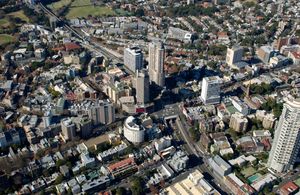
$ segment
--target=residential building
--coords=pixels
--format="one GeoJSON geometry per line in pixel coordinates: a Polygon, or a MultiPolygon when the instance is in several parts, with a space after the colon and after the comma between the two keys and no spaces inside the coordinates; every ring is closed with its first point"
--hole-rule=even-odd
{"type": "Polygon", "coordinates": [[[109,185],[110,181],[109,177],[107,176],[102,176],[96,179],[91,180],[87,180],[82,186],[82,190],[84,193],[91,194],[97,192],[102,189],[104,189],[109,185]]]}
{"type": "Polygon", "coordinates": [[[213,76],[211,77],[207,77],[203,78],[202,82],[201,97],[202,100],[204,104],[216,104],[220,103],[220,89],[221,79],[217,76],[213,76]]]}
{"type": "Polygon", "coordinates": [[[277,120],[275,116],[273,115],[275,114],[269,113],[271,114],[267,114],[264,118],[262,122],[263,127],[266,129],[270,129],[274,128],[276,121],[277,120]]]}
{"type": "Polygon", "coordinates": [[[257,192],[261,191],[263,188],[265,186],[271,183],[277,179],[275,176],[269,173],[266,174],[253,182],[251,185],[257,192]]]}
{"type": "Polygon", "coordinates": [[[93,130],[92,125],[92,120],[85,116],[86,117],[77,117],[73,118],[74,123],[76,124],[77,128],[80,132],[80,136],[85,139],[89,138],[92,134],[93,130]]]}
{"type": "Polygon", "coordinates": [[[138,70],[141,70],[143,67],[143,54],[140,48],[138,47],[129,47],[131,48],[126,48],[124,51],[124,64],[128,69],[134,73],[138,70]]]}
{"type": "Polygon", "coordinates": [[[161,87],[164,87],[165,85],[165,79],[164,66],[165,54],[165,50],[162,42],[154,42],[149,44],[149,68],[148,66],[149,72],[149,76],[151,81],[157,85],[161,87]]]}
{"type": "Polygon", "coordinates": [[[179,172],[185,169],[186,169],[189,159],[185,152],[184,152],[180,150],[176,152],[167,162],[170,167],[176,172],[179,172]]]}
{"type": "Polygon", "coordinates": [[[127,144],[125,143],[121,143],[121,144],[105,151],[101,152],[97,155],[97,159],[102,162],[103,161],[111,160],[113,156],[119,155],[123,154],[123,153],[127,148],[127,144]]]}
{"type": "Polygon", "coordinates": [[[291,100],[287,99],[284,105],[283,110],[281,115],[276,129],[271,151],[269,155],[268,164],[270,169],[276,172],[285,172],[292,169],[298,155],[300,147],[300,122],[299,124],[300,118],[300,99],[295,99],[291,100]]]}
{"type": "Polygon", "coordinates": [[[132,173],[136,172],[138,169],[138,168],[133,158],[128,158],[126,159],[125,159],[116,163],[109,165],[108,168],[109,172],[111,173],[114,178],[123,178],[131,174],[132,173]]]}
{"type": "Polygon", "coordinates": [[[232,114],[229,125],[229,127],[238,132],[243,132],[247,130],[248,123],[248,119],[242,114],[237,112],[234,114],[232,114]]]}
{"type": "Polygon", "coordinates": [[[242,181],[233,173],[231,173],[224,178],[224,182],[228,188],[229,189],[231,190],[232,194],[239,195],[247,195],[256,194],[256,193],[255,189],[242,181]]]}
{"type": "Polygon", "coordinates": [[[299,191],[299,187],[293,182],[292,181],[288,182],[282,186],[279,190],[280,193],[278,194],[283,195],[291,195],[295,194],[299,191]]]}
{"type": "Polygon", "coordinates": [[[69,140],[73,140],[76,136],[76,126],[73,122],[71,118],[66,118],[62,120],[61,123],[62,134],[64,138],[66,141],[69,140]]]}
{"type": "Polygon", "coordinates": [[[244,52],[242,47],[237,46],[233,46],[235,47],[229,48],[227,49],[226,60],[226,64],[230,65],[228,66],[233,66],[235,63],[243,61],[242,60],[243,56],[243,52],[244,52]]]}

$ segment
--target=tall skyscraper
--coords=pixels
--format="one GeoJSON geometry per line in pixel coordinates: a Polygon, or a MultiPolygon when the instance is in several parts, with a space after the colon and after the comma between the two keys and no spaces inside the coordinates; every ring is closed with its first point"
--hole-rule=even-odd
{"type": "Polygon", "coordinates": [[[124,65],[130,70],[134,73],[137,71],[135,70],[139,70],[143,68],[143,54],[140,48],[136,47],[129,47],[131,48],[126,48],[124,51],[124,65]]]}
{"type": "Polygon", "coordinates": [[[135,83],[136,95],[137,103],[141,103],[142,104],[149,102],[150,99],[149,88],[150,79],[149,78],[148,71],[144,69],[142,70],[137,72],[134,83],[135,83]]]}
{"type": "Polygon", "coordinates": [[[165,86],[165,82],[164,65],[165,51],[162,43],[160,42],[156,42],[154,43],[150,43],[149,46],[149,72],[150,80],[156,84],[161,87],[163,87],[165,86]]]}
{"type": "Polygon", "coordinates": [[[300,99],[295,99],[293,100],[287,100],[284,105],[283,110],[276,129],[271,151],[270,152],[268,162],[268,167],[272,170],[279,173],[281,172],[285,172],[290,169],[292,169],[297,157],[299,153],[300,145],[300,99]]]}
{"type": "Polygon", "coordinates": [[[235,46],[231,48],[229,48],[227,49],[226,62],[229,66],[232,66],[233,64],[241,61],[243,57],[243,48],[241,47],[235,46]]]}
{"type": "Polygon", "coordinates": [[[204,104],[216,104],[220,103],[220,87],[221,79],[217,76],[213,76],[211,77],[207,77],[203,78],[202,82],[201,97],[202,100],[204,104]]]}

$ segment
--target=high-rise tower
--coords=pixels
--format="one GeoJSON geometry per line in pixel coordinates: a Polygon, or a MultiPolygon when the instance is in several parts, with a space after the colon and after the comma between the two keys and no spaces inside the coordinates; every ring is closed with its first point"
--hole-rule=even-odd
{"type": "Polygon", "coordinates": [[[268,167],[272,170],[279,173],[281,172],[285,172],[290,169],[292,169],[298,155],[300,147],[300,99],[295,99],[293,100],[287,100],[285,104],[276,129],[271,151],[269,155],[268,163],[268,167]]]}
{"type": "Polygon", "coordinates": [[[145,104],[145,103],[149,102],[150,98],[149,89],[149,85],[150,81],[148,71],[144,69],[140,71],[137,71],[135,79],[135,83],[136,95],[137,103],[145,104]]]}
{"type": "Polygon", "coordinates": [[[161,87],[163,87],[165,86],[165,82],[164,65],[165,51],[162,43],[160,42],[156,42],[154,43],[150,43],[149,46],[149,72],[150,80],[156,84],[161,87]]]}

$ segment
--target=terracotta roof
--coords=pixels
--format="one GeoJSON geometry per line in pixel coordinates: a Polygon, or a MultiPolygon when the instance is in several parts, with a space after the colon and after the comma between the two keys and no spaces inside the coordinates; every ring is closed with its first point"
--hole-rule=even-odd
{"type": "Polygon", "coordinates": [[[78,44],[71,42],[70,43],[66,43],[64,44],[66,51],[76,50],[81,48],[78,44]]]}
{"type": "Polygon", "coordinates": [[[300,59],[300,52],[291,52],[294,57],[294,58],[299,59],[300,59]]]}
{"type": "Polygon", "coordinates": [[[65,50],[65,47],[63,46],[58,47],[52,48],[53,51],[60,51],[65,50]]]}
{"type": "Polygon", "coordinates": [[[291,194],[299,189],[299,188],[295,183],[290,181],[290,182],[287,183],[280,188],[280,191],[284,193],[285,194],[291,194]]]}
{"type": "Polygon", "coordinates": [[[116,163],[109,165],[108,168],[111,172],[112,171],[119,168],[124,166],[127,165],[135,164],[135,162],[133,158],[131,157],[126,159],[125,159],[116,163]]]}

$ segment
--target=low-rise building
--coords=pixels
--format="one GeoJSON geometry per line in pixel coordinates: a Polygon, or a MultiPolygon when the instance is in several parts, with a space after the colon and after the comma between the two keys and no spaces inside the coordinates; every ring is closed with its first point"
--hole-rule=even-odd
{"type": "Polygon", "coordinates": [[[279,189],[280,195],[290,195],[295,194],[299,191],[299,187],[293,182],[292,181],[288,182],[285,184],[279,189]]]}
{"type": "Polygon", "coordinates": [[[205,180],[203,174],[198,170],[193,171],[195,172],[190,173],[188,177],[185,179],[170,186],[165,189],[164,189],[162,194],[166,195],[180,194],[214,194],[216,195],[221,194],[218,191],[205,180]]]}
{"type": "Polygon", "coordinates": [[[230,189],[233,194],[238,195],[247,195],[256,194],[256,193],[255,189],[250,186],[246,183],[245,183],[238,178],[234,173],[231,173],[224,178],[224,182],[228,188],[229,189],[230,189]]]}
{"type": "Polygon", "coordinates": [[[96,179],[91,180],[87,180],[82,186],[82,192],[89,194],[97,192],[102,189],[104,189],[109,185],[110,181],[109,177],[105,176],[102,176],[96,179]]]}
{"type": "Polygon", "coordinates": [[[215,156],[209,159],[208,160],[209,165],[213,172],[217,175],[222,178],[227,175],[231,173],[232,171],[232,169],[230,165],[218,155],[215,155],[215,156]]]}
{"type": "Polygon", "coordinates": [[[256,191],[260,191],[265,185],[269,184],[277,179],[275,176],[269,173],[267,173],[267,174],[257,180],[253,183],[251,185],[256,191]]]}
{"type": "Polygon", "coordinates": [[[127,176],[137,171],[138,169],[138,168],[134,160],[135,159],[131,157],[126,159],[125,159],[116,163],[112,164],[107,167],[109,171],[115,179],[116,178],[122,178],[127,176]]]}

